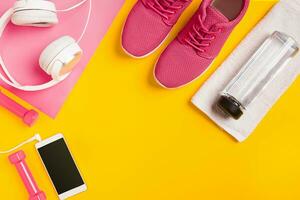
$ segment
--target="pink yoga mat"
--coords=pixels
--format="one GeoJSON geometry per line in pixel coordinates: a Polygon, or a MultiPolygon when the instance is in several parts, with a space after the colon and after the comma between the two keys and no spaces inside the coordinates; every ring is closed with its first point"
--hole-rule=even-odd
{"type": "MultiPolygon", "coordinates": [[[[80,35],[86,20],[88,9],[88,2],[81,7],[66,13],[59,13],[59,18],[60,22],[56,26],[49,28],[44,28],[22,27],[16,26],[10,23],[5,30],[3,36],[0,40],[0,52],[5,62],[7,67],[16,80],[24,84],[29,85],[43,83],[49,80],[49,76],[39,68],[38,60],[41,52],[51,42],[63,35],[69,35],[77,39],[80,35]]],[[[0,84],[18,96],[34,106],[46,114],[53,118],[56,116],[65,100],[80,76],[91,57],[102,39],[117,13],[125,0],[93,0],[93,5],[91,19],[87,32],[80,44],[84,52],[84,57],[71,75],[65,81],[54,87],[44,91],[34,92],[24,92],[10,87],[0,82],[0,84]]],[[[63,9],[81,1],[82,0],[53,0],[58,9],[63,9]]],[[[1,2],[0,11],[1,15],[14,4],[14,0],[6,0],[1,2]]]]}

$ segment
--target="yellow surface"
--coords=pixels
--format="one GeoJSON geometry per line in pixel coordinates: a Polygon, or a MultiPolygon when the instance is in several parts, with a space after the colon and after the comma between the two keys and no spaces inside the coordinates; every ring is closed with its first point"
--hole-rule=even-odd
{"type": "MultiPolygon", "coordinates": [[[[130,58],[123,53],[119,44],[120,33],[124,19],[136,0],[127,0],[80,80],[67,100],[57,118],[53,120],[42,114],[38,123],[32,128],[26,128],[16,117],[0,107],[1,148],[5,149],[38,132],[45,138],[59,132],[64,133],[88,186],[88,191],[72,199],[101,200],[192,200],[196,199],[231,200],[293,200],[300,199],[300,134],[299,122],[300,82],[298,79],[271,111],[248,140],[241,144],[237,143],[188,102],[192,96],[246,34],[273,5],[274,1],[252,0],[251,5],[246,17],[233,33],[214,66],[209,69],[206,74],[192,84],[179,90],[169,91],[159,88],[152,78],[153,65],[161,52],[186,22],[201,1],[195,0],[185,13],[167,41],[156,53],[144,59],[138,60],[130,58]]],[[[0,156],[0,199],[10,200],[29,199],[14,167],[9,164],[6,156],[0,156]]],[[[57,199],[55,193],[32,144],[23,148],[28,156],[27,160],[40,187],[47,193],[48,199],[57,199]]]]}

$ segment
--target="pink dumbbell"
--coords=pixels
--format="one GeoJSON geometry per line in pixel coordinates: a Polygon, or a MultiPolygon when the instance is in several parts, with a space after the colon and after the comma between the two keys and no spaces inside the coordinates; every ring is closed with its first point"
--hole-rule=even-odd
{"type": "Polygon", "coordinates": [[[0,105],[4,107],[18,116],[23,119],[23,122],[29,126],[31,126],[34,124],[38,117],[38,113],[37,112],[33,110],[29,110],[25,108],[11,99],[5,95],[0,91],[0,105]]]}
{"type": "Polygon", "coordinates": [[[19,151],[9,156],[9,159],[12,164],[14,164],[17,169],[18,172],[29,194],[30,195],[29,200],[46,200],[46,196],[44,192],[39,189],[25,161],[25,157],[26,157],[25,153],[23,151],[19,151]]]}

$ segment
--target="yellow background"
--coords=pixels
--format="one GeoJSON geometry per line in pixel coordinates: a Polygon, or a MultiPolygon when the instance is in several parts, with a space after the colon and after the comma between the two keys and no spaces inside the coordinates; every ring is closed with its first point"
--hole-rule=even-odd
{"type": "MultiPolygon", "coordinates": [[[[283,97],[278,102],[247,141],[238,143],[220,129],[190,103],[191,97],[249,31],[264,15],[274,5],[274,1],[252,0],[249,11],[245,18],[232,34],[216,63],[199,79],[188,86],[178,90],[170,91],[158,87],[152,77],[153,66],[159,55],[176,34],[187,21],[199,4],[200,0],[194,0],[172,32],[170,37],[161,48],[152,55],[144,59],[136,60],[124,55],[119,44],[122,25],[135,0],[127,0],[76,86],[64,105],[57,118],[53,120],[42,114],[37,124],[32,128],[25,127],[19,120],[6,110],[0,108],[1,149],[6,149],[38,132],[45,138],[59,132],[64,134],[86,182],[88,186],[88,191],[77,196],[72,199],[135,200],[186,200],[203,199],[254,200],[295,200],[300,198],[300,126],[299,122],[300,105],[300,80],[296,81],[283,97]]],[[[29,199],[14,167],[8,161],[6,156],[0,156],[0,198],[8,200],[29,199]]],[[[23,148],[28,156],[27,161],[39,185],[46,193],[49,199],[58,199],[32,144],[23,148]]]]}

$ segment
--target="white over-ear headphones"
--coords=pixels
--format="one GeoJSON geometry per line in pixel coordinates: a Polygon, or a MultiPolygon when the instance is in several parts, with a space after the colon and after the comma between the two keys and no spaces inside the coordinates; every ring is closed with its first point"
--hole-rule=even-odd
{"type": "Polygon", "coordinates": [[[10,20],[14,25],[23,26],[46,27],[52,26],[58,23],[57,12],[64,12],[72,10],[80,6],[86,2],[89,1],[89,9],[85,26],[81,35],[77,41],[69,36],[63,36],[53,42],[41,53],[39,61],[40,66],[47,74],[51,76],[53,80],[50,81],[41,85],[26,86],[19,83],[12,77],[5,65],[1,55],[0,58],[0,64],[7,78],[0,73],[0,79],[12,87],[25,91],[37,91],[46,89],[54,86],[66,78],[72,71],[78,62],[79,62],[83,52],[78,44],[84,36],[90,19],[92,7],[92,0],[85,0],[69,8],[62,10],[57,10],[54,3],[46,0],[17,0],[12,8],[5,12],[4,14],[0,19],[0,38],[3,32],[10,20]]]}

